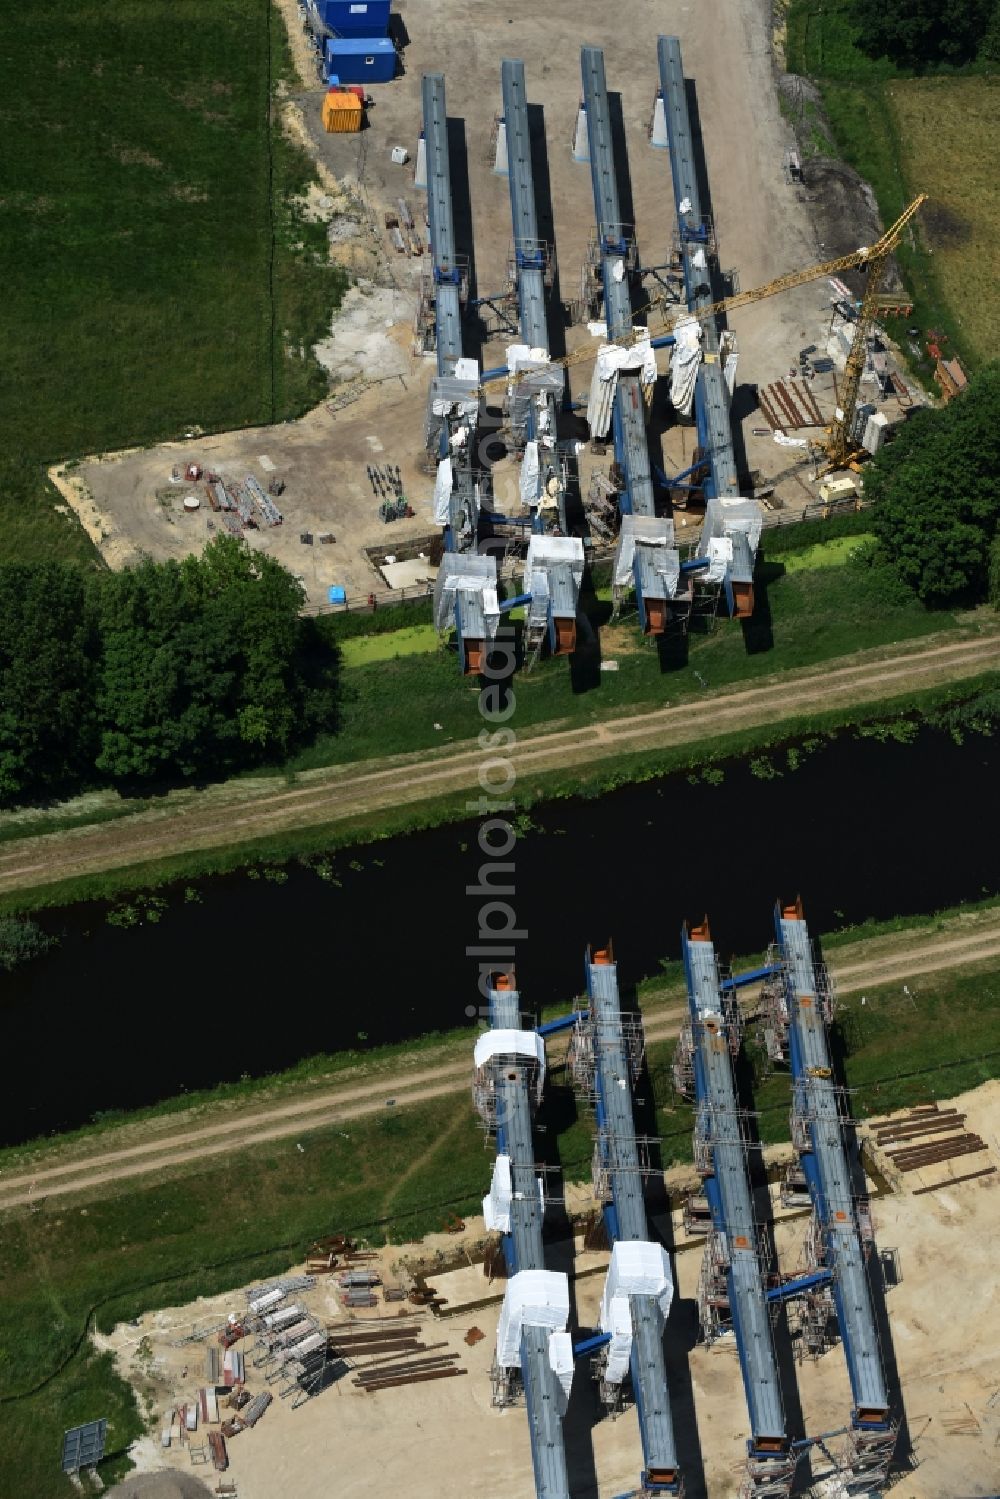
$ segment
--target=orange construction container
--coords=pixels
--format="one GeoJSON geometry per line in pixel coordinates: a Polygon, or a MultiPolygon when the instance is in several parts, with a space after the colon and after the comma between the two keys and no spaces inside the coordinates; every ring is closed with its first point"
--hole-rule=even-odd
{"type": "Polygon", "coordinates": [[[347,133],[360,131],[362,124],[362,105],[355,93],[342,89],[331,89],[324,97],[322,108],[322,120],[325,130],[329,132],[347,133]]]}

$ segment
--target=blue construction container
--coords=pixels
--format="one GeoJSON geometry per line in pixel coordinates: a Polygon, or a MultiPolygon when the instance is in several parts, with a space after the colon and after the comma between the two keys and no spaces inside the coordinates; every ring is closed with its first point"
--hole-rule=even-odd
{"type": "Polygon", "coordinates": [[[323,22],[337,37],[385,37],[388,32],[391,5],[389,0],[318,0],[318,11],[323,22]]]}
{"type": "Polygon", "coordinates": [[[397,59],[394,45],[388,38],[367,36],[356,38],[327,38],[325,52],[327,72],[338,74],[341,84],[373,84],[391,81],[395,77],[397,59]]]}

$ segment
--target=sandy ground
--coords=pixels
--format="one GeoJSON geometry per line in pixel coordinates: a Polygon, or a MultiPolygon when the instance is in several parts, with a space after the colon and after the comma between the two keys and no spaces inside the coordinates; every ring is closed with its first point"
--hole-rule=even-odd
{"type": "MultiPolygon", "coordinates": [[[[212,1105],[196,1112],[123,1125],[112,1133],[48,1147],[34,1161],[28,1152],[0,1177],[0,1211],[51,1198],[97,1191],[133,1178],[191,1169],[215,1156],[258,1143],[297,1137],[339,1121],[380,1111],[391,1096],[399,1109],[431,1098],[463,1092],[469,1087],[469,1057],[452,1046],[397,1059],[390,1065],[361,1065],[335,1081],[316,1080],[311,1086],[283,1092],[281,1101],[262,1099],[243,1105],[212,1105]]],[[[948,969],[992,964],[1000,957],[1000,911],[966,912],[928,928],[853,943],[835,952],[830,967],[841,1000],[887,984],[910,982],[948,969]]],[[[674,1037],[687,1016],[686,1001],[671,994],[645,1011],[644,1030],[648,1042],[674,1037]]],[[[564,1047],[556,1037],[549,1044],[550,1066],[563,1061],[564,1047]]],[[[755,1007],[756,991],[750,987],[741,996],[748,1009],[755,1007]]]]}
{"type": "MultiPolygon", "coordinates": [[[[303,773],[291,789],[274,781],[239,780],[203,792],[169,793],[155,807],[109,822],[0,844],[0,891],[20,889],[200,848],[234,844],[291,827],[329,824],[380,808],[408,804],[475,786],[484,752],[468,740],[429,751],[303,773]]],[[[860,704],[993,670],[1000,661],[1000,635],[994,616],[977,618],[976,633],[953,632],[898,646],[857,653],[844,664],[776,674],[769,679],[655,710],[574,728],[527,734],[507,751],[519,775],[600,762],[630,752],[684,744],[846,703],[860,704]]]]}
{"type": "MultiPolygon", "coordinates": [[[[466,1376],[366,1396],[346,1378],[296,1411],[277,1399],[257,1427],[229,1441],[230,1471],[242,1499],[271,1499],[280,1492],[325,1499],[335,1472],[337,1494],[354,1497],[382,1490],[471,1499],[532,1492],[530,1454],[523,1410],[494,1411],[490,1404],[489,1370],[502,1285],[489,1285],[473,1260],[484,1231],[480,1220],[469,1220],[461,1237],[441,1236],[381,1253],[386,1277],[395,1279],[403,1265],[459,1264],[464,1250],[471,1263],[429,1278],[446,1301],[443,1317],[421,1314],[423,1341],[447,1343],[466,1376]],[[463,1339],[473,1326],[486,1336],[472,1348],[463,1339]]],[[[890,1335],[883,1351],[889,1374],[898,1381],[913,1458],[894,1491],[903,1499],[969,1499],[994,1493],[1000,1425],[1000,1349],[982,1330],[992,1263],[991,1239],[1000,1224],[997,1177],[948,1186],[943,1177],[960,1174],[961,1164],[935,1168],[941,1190],[914,1197],[923,1173],[914,1173],[901,1191],[879,1197],[876,1208],[879,1245],[897,1254],[901,1281],[886,1294],[890,1335]]],[[[684,1445],[700,1445],[701,1461],[688,1459],[687,1499],[736,1495],[748,1421],[732,1339],[690,1347],[700,1256],[696,1244],[675,1254],[676,1295],[667,1334],[667,1368],[676,1424],[684,1423],[684,1445]]],[[[246,1297],[236,1294],[149,1314],[98,1342],[112,1350],[149,1411],[152,1435],[137,1442],[132,1454],[141,1471],[190,1470],[189,1451],[176,1440],[166,1452],[158,1443],[164,1415],[203,1383],[204,1344],[230,1311],[241,1312],[246,1297]]],[[[565,1432],[574,1496],[608,1496],[635,1487],[641,1462],[635,1415],[631,1409],[615,1422],[598,1421],[584,1366],[578,1366],[565,1432]]],[[[842,1428],[850,1414],[850,1390],[840,1345],[816,1362],[798,1365],[795,1378],[805,1431],[816,1435],[842,1428]]],[[[595,1326],[607,1254],[587,1253],[579,1239],[550,1245],[547,1260],[571,1274],[576,1329],[595,1326]]],[[[1000,1161],[1000,1083],[989,1083],[956,1101],[991,1148],[977,1163],[1000,1161]]],[[[779,1264],[785,1272],[801,1268],[803,1216],[778,1212],[774,1228],[779,1264]]],[[[323,1321],[342,1317],[330,1281],[297,1296],[323,1321]]],[[[581,1190],[570,1204],[571,1212],[591,1205],[581,1190]]],[[[822,1478],[825,1462],[817,1453],[812,1478],[822,1478]]],[[[247,1386],[263,1387],[251,1364],[247,1386]]]]}
{"type": "MultiPolygon", "coordinates": [[[[569,146],[580,93],[578,42],[606,47],[609,87],[620,110],[628,161],[619,183],[623,217],[634,225],[642,260],[651,266],[665,262],[674,230],[668,157],[646,138],[656,83],[656,37],[674,31],[682,40],[686,70],[694,85],[711,187],[710,202],[723,268],[735,268],[745,289],[831,253],[816,237],[814,195],[785,181],[782,157],[793,140],[776,100],[769,5],[760,0],[704,0],[696,7],[672,0],[652,13],[642,0],[625,0],[610,11],[591,2],[490,12],[468,0],[435,0],[430,27],[425,6],[399,9],[408,37],[403,75],[375,91],[366,129],[358,136],[327,135],[322,129],[316,70],[293,0],[280,0],[303,87],[281,103],[284,126],[317,160],[321,185],[309,194],[308,215],[329,222],[331,255],[359,280],[316,352],[340,391],[362,389],[361,399],[332,413],[327,403],[294,424],[167,443],[148,450],[86,461],[69,473],[56,465],[51,476],[113,568],[146,556],[162,559],[200,551],[218,525],[206,507],[186,514],[183,485],[170,486],[171,470],[193,461],[236,479],[282,477],[284,526],[247,534],[251,545],[272,553],[303,581],[311,604],[324,604],[331,584],[362,597],[385,586],[365,550],[375,545],[391,556],[400,543],[431,533],[431,480],[423,466],[423,422],[431,360],[413,355],[413,326],[424,259],[394,253],[383,217],[404,196],[421,233],[426,199],[412,187],[423,71],[444,69],[447,87],[458,247],[470,256],[473,294],[504,292],[512,230],[507,182],[492,171],[490,132],[500,104],[499,58],[523,56],[536,127],[544,132],[549,180],[537,179],[541,235],[557,246],[560,279],[555,294],[566,305],[576,297],[594,221],[589,169],[572,162],[569,146]],[[384,526],[364,469],[377,461],[399,466],[414,518],[384,526]],[[333,531],[331,546],[302,545],[300,534],[333,531]],[[390,150],[401,143],[411,154],[408,166],[392,165],[390,150]]],[[[825,345],[831,290],[825,280],[732,315],[741,353],[733,415],[744,468],[775,484],[778,501],[791,511],[816,498],[804,453],[756,436],[751,387],[786,375],[800,348],[825,345]]],[[[694,430],[668,424],[660,412],[650,433],[653,459],[675,473],[689,466],[694,430]]],[[[501,364],[511,337],[471,323],[466,346],[488,366],[501,364]]],[[[501,506],[516,493],[516,469],[503,461],[494,475],[501,506]]],[[[835,405],[832,379],[823,375],[813,389],[825,416],[835,405]]],[[[572,372],[573,392],[586,391],[591,369],[585,362],[572,372]]],[[[588,492],[591,467],[609,462],[582,454],[581,489],[588,492]]],[[[588,341],[583,329],[568,330],[569,347],[588,341]]]]}

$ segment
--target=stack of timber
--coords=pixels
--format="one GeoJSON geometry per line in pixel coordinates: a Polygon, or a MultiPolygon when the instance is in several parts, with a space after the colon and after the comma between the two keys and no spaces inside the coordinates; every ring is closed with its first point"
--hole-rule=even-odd
{"type": "MultiPolygon", "coordinates": [[[[980,1136],[965,1130],[966,1115],[953,1107],[941,1109],[935,1104],[916,1106],[909,1114],[874,1126],[873,1142],[892,1168],[904,1174],[964,1156],[978,1154],[986,1150],[987,1146],[980,1136]]],[[[944,1186],[953,1181],[969,1179],[973,1176],[992,1174],[996,1168],[990,1167],[958,1178],[953,1177],[936,1185],[944,1186]]],[[[934,1189],[926,1187],[916,1190],[925,1191],[934,1189]]]]}
{"type": "Polygon", "coordinates": [[[800,378],[788,381],[780,380],[758,390],[758,401],[760,408],[772,430],[785,430],[826,425],[807,381],[800,378]]]}

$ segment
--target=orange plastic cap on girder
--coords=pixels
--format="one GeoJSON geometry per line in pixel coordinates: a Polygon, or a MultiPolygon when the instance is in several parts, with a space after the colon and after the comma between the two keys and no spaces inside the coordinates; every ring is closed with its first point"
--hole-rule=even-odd
{"type": "Polygon", "coordinates": [[[513,975],[506,973],[495,974],[494,987],[497,991],[509,991],[513,989],[513,975]]]}
{"type": "Polygon", "coordinates": [[[688,931],[689,940],[693,942],[707,942],[711,940],[709,920],[706,914],[700,924],[692,926],[689,923],[688,931]]]}
{"type": "Polygon", "coordinates": [[[792,904],[782,907],[782,918],[789,920],[804,920],[804,913],[801,895],[798,895],[792,904]]]}

